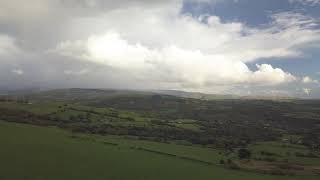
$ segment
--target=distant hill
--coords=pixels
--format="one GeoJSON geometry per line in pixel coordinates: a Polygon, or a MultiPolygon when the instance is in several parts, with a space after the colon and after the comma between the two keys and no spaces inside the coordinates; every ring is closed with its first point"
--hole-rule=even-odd
{"type": "Polygon", "coordinates": [[[17,95],[22,96],[25,98],[35,100],[41,100],[41,101],[45,100],[66,101],[64,100],[71,101],[84,101],[91,100],[102,99],[110,97],[123,96],[140,96],[154,94],[150,92],[137,91],[129,90],[123,90],[101,89],[88,89],[76,88],[72,88],[70,89],[61,89],[42,91],[27,93],[23,94],[19,94],[17,95]]]}
{"type": "Polygon", "coordinates": [[[225,94],[227,95],[213,94],[209,94],[197,92],[190,92],[174,90],[157,90],[153,92],[155,92],[161,94],[169,95],[174,96],[186,98],[191,98],[205,100],[209,100],[226,99],[238,99],[241,97],[236,95],[231,95],[225,94]]]}
{"type": "Polygon", "coordinates": [[[256,100],[297,100],[300,98],[295,97],[285,96],[241,96],[241,99],[256,100]]]}
{"type": "Polygon", "coordinates": [[[149,90],[144,91],[132,90],[106,89],[95,89],[73,88],[68,89],[43,90],[35,89],[29,90],[9,91],[6,93],[2,93],[2,95],[9,95],[22,98],[35,100],[46,101],[46,100],[51,101],[83,101],[94,100],[127,96],[134,97],[138,96],[143,97],[141,96],[163,95],[172,96],[180,98],[187,98],[203,100],[231,100],[235,99],[252,100],[291,100],[298,99],[293,97],[279,96],[243,96],[227,94],[226,95],[218,94],[209,94],[197,92],[190,92],[174,90],[149,90]]]}

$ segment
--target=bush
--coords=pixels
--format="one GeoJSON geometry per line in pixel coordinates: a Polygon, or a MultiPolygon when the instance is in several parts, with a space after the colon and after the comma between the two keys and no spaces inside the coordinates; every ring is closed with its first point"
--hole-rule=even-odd
{"type": "Polygon", "coordinates": [[[230,160],[230,162],[228,159],[228,164],[227,162],[226,167],[232,169],[236,170],[240,169],[239,165],[230,160]]]}
{"type": "Polygon", "coordinates": [[[238,150],[238,157],[241,159],[250,159],[251,155],[251,152],[247,149],[242,148],[238,150]]]}
{"type": "Polygon", "coordinates": [[[275,153],[264,151],[260,151],[261,156],[262,155],[269,156],[279,156],[275,153]]]}
{"type": "Polygon", "coordinates": [[[261,158],[262,161],[273,162],[277,161],[276,160],[275,158],[269,157],[264,157],[266,158],[261,158]]]}
{"type": "Polygon", "coordinates": [[[306,154],[300,152],[296,152],[295,155],[297,157],[304,157],[313,158],[317,158],[319,157],[315,154],[311,152],[310,152],[306,154]]]}

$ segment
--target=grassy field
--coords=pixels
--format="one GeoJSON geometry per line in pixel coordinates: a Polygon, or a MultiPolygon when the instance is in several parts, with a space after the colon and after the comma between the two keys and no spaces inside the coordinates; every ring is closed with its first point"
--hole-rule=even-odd
{"type": "Polygon", "coordinates": [[[63,120],[68,120],[71,118],[77,118],[81,117],[90,121],[93,122],[99,121],[106,122],[106,118],[113,117],[117,118],[117,122],[111,122],[114,124],[120,123],[122,125],[131,124],[139,126],[146,124],[150,120],[136,113],[128,111],[118,110],[111,108],[99,108],[82,105],[76,103],[54,102],[49,102],[33,103],[27,104],[29,103],[5,102],[0,102],[0,108],[2,108],[26,111],[38,115],[44,115],[49,117],[56,118],[63,120]]]}
{"type": "MultiPolygon", "coordinates": [[[[41,115],[66,121],[73,119],[78,119],[80,118],[85,119],[93,123],[98,122],[107,124],[111,124],[117,126],[135,126],[137,127],[150,126],[151,120],[154,118],[144,116],[140,114],[130,111],[121,110],[112,108],[100,108],[82,105],[76,103],[58,102],[35,102],[28,104],[29,103],[6,102],[0,102],[0,108],[19,110],[26,111],[37,115],[41,115]]],[[[200,127],[195,120],[183,119],[179,119],[175,120],[169,120],[173,122],[167,125],[187,130],[196,131],[200,131],[200,127]]]]}
{"type": "Polygon", "coordinates": [[[295,145],[278,141],[273,141],[269,142],[264,142],[258,143],[254,145],[250,145],[250,148],[252,152],[254,157],[259,158],[272,158],[278,161],[287,161],[291,163],[303,164],[310,165],[320,165],[320,162],[319,153],[311,152],[310,151],[307,147],[300,145],[295,145]],[[306,154],[313,153],[317,155],[319,157],[300,157],[295,154],[306,154]],[[266,152],[270,154],[271,155],[262,155],[261,152],[266,152]]]}
{"type": "Polygon", "coordinates": [[[35,126],[10,123],[0,121],[0,179],[7,180],[71,180],[92,179],[96,180],[103,179],[121,180],[126,179],[138,180],[147,179],[157,180],[170,179],[182,179],[189,180],[199,179],[203,180],[210,179],[238,180],[245,179],[278,180],[319,179],[319,176],[276,176],[229,170],[213,165],[207,165],[174,157],[139,150],[130,147],[141,147],[205,160],[215,162],[221,158],[218,151],[204,148],[175,145],[144,141],[133,140],[112,136],[103,137],[97,136],[80,136],[81,138],[75,138],[68,132],[55,128],[37,127],[35,126]],[[120,144],[116,146],[110,143],[120,144]],[[109,144],[101,142],[109,142],[109,144]]]}

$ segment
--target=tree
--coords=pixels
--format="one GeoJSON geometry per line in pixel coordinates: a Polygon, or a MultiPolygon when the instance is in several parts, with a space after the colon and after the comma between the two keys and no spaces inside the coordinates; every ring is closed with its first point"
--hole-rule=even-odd
{"type": "Polygon", "coordinates": [[[238,157],[241,159],[250,159],[251,155],[251,152],[247,149],[242,148],[238,150],[238,157]]]}
{"type": "Polygon", "coordinates": [[[78,120],[77,119],[74,115],[70,115],[72,116],[69,116],[69,120],[70,122],[74,122],[78,120]]]}

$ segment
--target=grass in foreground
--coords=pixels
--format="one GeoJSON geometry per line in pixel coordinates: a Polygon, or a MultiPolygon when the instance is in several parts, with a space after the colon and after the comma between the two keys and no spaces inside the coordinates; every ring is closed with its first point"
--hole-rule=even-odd
{"type": "Polygon", "coordinates": [[[93,180],[106,179],[118,180],[127,179],[137,180],[146,179],[158,180],[169,179],[182,179],[189,180],[199,179],[203,180],[210,179],[238,180],[245,179],[278,180],[318,179],[320,176],[275,176],[259,174],[249,172],[235,171],[185,160],[173,157],[133,149],[126,147],[134,145],[149,148],[164,149],[178,152],[185,152],[186,155],[193,151],[200,154],[205,153],[204,157],[210,155],[215,156],[216,152],[213,153],[197,151],[197,148],[191,147],[140,141],[130,140],[114,137],[108,137],[108,141],[112,140],[120,144],[120,146],[115,146],[93,141],[86,141],[76,138],[72,138],[71,134],[61,129],[40,127],[4,122],[0,121],[0,179],[21,180],[68,180],[95,179],[93,180]]]}

